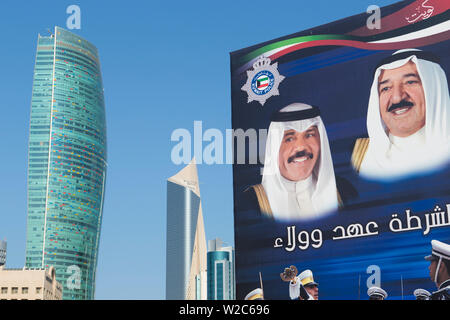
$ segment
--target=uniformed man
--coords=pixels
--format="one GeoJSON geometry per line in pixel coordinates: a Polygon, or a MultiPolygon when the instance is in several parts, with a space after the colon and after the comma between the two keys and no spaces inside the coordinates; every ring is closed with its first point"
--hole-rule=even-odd
{"type": "Polygon", "coordinates": [[[361,176],[372,179],[392,180],[409,176],[413,174],[424,173],[445,167],[450,159],[450,102],[447,78],[445,72],[439,64],[439,58],[430,53],[414,49],[405,49],[396,52],[379,63],[375,72],[370,94],[367,116],[367,126],[368,138],[360,138],[356,141],[351,160],[354,168],[361,176]]]}
{"type": "Polygon", "coordinates": [[[318,283],[314,281],[313,274],[311,270],[306,270],[301,273],[297,276],[297,268],[294,266],[290,266],[290,268],[285,268],[284,272],[280,274],[282,280],[289,283],[289,294],[291,299],[308,300],[318,300],[319,294],[318,283]]]}
{"type": "Polygon", "coordinates": [[[432,293],[431,300],[450,300],[450,245],[436,240],[431,240],[432,249],[432,254],[425,257],[426,261],[430,261],[429,272],[431,280],[435,283],[438,288],[438,290],[432,293]]]}
{"type": "Polygon", "coordinates": [[[430,300],[431,294],[430,292],[424,289],[416,289],[413,293],[416,298],[416,300],[430,300]]]}
{"type": "Polygon", "coordinates": [[[369,297],[369,300],[384,300],[386,299],[388,295],[386,291],[381,288],[376,286],[373,286],[368,289],[367,293],[369,297]]]}

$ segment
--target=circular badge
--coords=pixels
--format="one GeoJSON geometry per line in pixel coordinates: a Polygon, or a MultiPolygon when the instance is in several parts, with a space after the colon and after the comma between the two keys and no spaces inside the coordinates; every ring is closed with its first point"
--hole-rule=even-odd
{"type": "Polygon", "coordinates": [[[266,100],[273,96],[279,95],[278,87],[280,83],[285,77],[279,74],[278,69],[278,63],[271,64],[270,58],[260,57],[254,62],[252,70],[247,70],[247,81],[240,89],[248,93],[248,98],[247,103],[254,101],[258,101],[262,106],[265,104],[266,100]]]}
{"type": "Polygon", "coordinates": [[[267,70],[265,70],[258,72],[253,78],[251,83],[251,87],[253,92],[258,95],[263,95],[267,93],[273,88],[274,84],[274,76],[271,72],[267,70]]]}

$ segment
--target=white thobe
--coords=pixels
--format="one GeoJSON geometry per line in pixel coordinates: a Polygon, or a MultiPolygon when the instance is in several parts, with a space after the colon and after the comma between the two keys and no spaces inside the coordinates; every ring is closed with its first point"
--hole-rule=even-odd
{"type": "Polygon", "coordinates": [[[287,202],[288,210],[285,212],[273,212],[275,218],[280,219],[298,219],[300,215],[301,219],[310,218],[316,216],[316,211],[313,205],[312,198],[314,183],[312,175],[307,178],[296,182],[288,180],[282,177],[281,181],[285,187],[288,192],[288,204],[287,202]]]}

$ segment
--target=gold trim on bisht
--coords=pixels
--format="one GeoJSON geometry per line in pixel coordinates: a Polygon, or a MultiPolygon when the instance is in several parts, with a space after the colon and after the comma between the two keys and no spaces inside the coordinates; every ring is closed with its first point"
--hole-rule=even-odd
{"type": "Polygon", "coordinates": [[[351,163],[358,174],[363,160],[368,148],[370,139],[368,138],[358,138],[355,143],[351,158],[351,163]]]}
{"type": "Polygon", "coordinates": [[[337,188],[337,192],[338,206],[339,208],[343,208],[344,207],[344,203],[338,189],[337,188]]]}
{"type": "Polygon", "coordinates": [[[273,216],[269,201],[268,200],[266,193],[263,186],[260,184],[256,185],[251,186],[254,190],[257,197],[257,198],[261,212],[262,213],[267,216],[273,218],[273,216]]]}

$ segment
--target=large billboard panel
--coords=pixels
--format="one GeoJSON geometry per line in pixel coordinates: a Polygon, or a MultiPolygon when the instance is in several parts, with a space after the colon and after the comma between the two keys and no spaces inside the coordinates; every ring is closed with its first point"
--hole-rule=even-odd
{"type": "Polygon", "coordinates": [[[431,239],[450,244],[450,106],[449,102],[450,40],[449,2],[434,0],[409,0],[376,10],[240,50],[231,53],[232,124],[234,136],[234,158],[233,171],[237,299],[241,299],[263,283],[264,299],[290,299],[290,287],[281,274],[292,265],[294,274],[311,269],[315,282],[319,283],[319,299],[367,299],[370,286],[381,286],[388,294],[389,299],[414,299],[413,290],[420,288],[433,292],[437,288],[429,276],[428,263],[423,257],[431,253],[431,239]]]}

